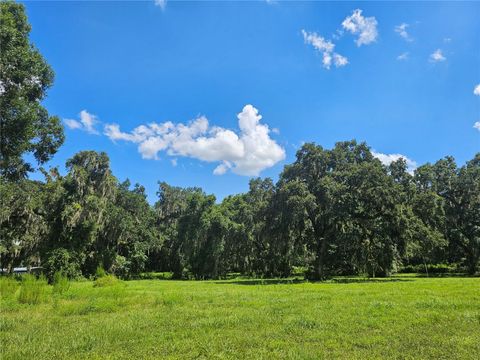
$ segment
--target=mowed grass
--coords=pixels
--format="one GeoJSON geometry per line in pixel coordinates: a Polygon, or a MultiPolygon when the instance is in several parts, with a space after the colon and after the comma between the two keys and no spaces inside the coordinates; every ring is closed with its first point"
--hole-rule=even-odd
{"type": "Polygon", "coordinates": [[[11,290],[2,296],[0,329],[1,359],[237,359],[323,359],[480,359],[480,278],[421,278],[405,276],[381,280],[342,279],[324,283],[240,280],[224,281],[170,281],[146,280],[119,282],[109,286],[94,286],[92,282],[73,283],[63,294],[53,293],[42,303],[33,305],[21,304],[11,290]]]}

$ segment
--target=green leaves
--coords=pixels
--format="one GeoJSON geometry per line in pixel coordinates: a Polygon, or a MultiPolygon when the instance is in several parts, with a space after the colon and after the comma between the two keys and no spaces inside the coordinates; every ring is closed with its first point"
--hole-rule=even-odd
{"type": "Polygon", "coordinates": [[[17,180],[26,177],[28,172],[33,171],[33,166],[25,161],[23,157],[26,153],[32,153],[38,163],[42,164],[49,160],[62,144],[64,140],[63,128],[58,118],[50,116],[46,110],[41,106],[41,101],[46,97],[46,91],[53,83],[53,72],[36,48],[28,40],[30,28],[27,22],[23,5],[7,1],[0,3],[0,132],[1,139],[0,146],[0,175],[11,180],[17,180]]]}

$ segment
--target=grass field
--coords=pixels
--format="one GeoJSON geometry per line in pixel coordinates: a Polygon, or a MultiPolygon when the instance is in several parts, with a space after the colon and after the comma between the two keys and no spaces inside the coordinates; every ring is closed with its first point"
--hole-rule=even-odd
{"type": "Polygon", "coordinates": [[[166,359],[170,358],[187,359],[289,358],[294,359],[480,359],[480,278],[419,278],[410,275],[389,279],[369,281],[343,279],[325,283],[288,283],[273,280],[265,281],[243,280],[194,282],[147,280],[120,282],[109,286],[94,287],[92,282],[76,282],[63,294],[50,294],[40,303],[35,305],[21,304],[18,300],[19,289],[3,291],[1,307],[1,359],[166,359]]]}

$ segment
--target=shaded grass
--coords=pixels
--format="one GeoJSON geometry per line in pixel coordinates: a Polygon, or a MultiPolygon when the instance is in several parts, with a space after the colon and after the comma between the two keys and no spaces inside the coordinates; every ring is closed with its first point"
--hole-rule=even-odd
{"type": "Polygon", "coordinates": [[[54,301],[32,305],[19,304],[13,299],[2,301],[2,319],[0,323],[1,359],[44,359],[181,359],[204,358],[234,359],[243,358],[268,359],[336,359],[475,359],[480,351],[480,278],[419,278],[402,276],[401,279],[410,281],[319,283],[300,282],[284,283],[274,280],[256,283],[251,280],[211,281],[198,282],[145,280],[124,282],[106,287],[94,287],[92,282],[74,283],[54,301]]]}

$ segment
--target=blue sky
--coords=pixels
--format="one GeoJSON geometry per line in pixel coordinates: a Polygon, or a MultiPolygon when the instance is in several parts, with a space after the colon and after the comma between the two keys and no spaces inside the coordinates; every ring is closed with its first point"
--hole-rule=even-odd
{"type": "Polygon", "coordinates": [[[159,4],[144,2],[25,2],[32,29],[31,38],[56,72],[56,80],[45,101],[48,110],[65,120],[66,141],[49,165],[63,167],[65,161],[78,151],[88,149],[107,152],[115,175],[121,180],[128,178],[145,186],[151,202],[155,201],[158,180],[179,186],[200,186],[219,197],[248,190],[250,175],[277,177],[284,165],[294,160],[296,151],[303,142],[315,142],[330,149],[337,141],[355,139],[367,142],[384,162],[400,154],[411,160],[411,167],[452,155],[462,164],[480,150],[480,125],[473,127],[480,118],[480,88],[474,90],[480,83],[480,3],[471,2],[339,3],[315,2],[170,2],[159,4]]]}

